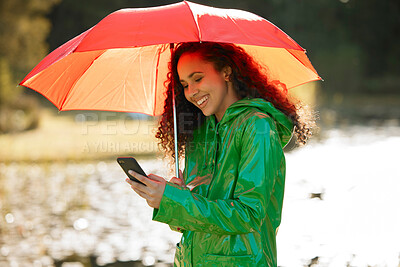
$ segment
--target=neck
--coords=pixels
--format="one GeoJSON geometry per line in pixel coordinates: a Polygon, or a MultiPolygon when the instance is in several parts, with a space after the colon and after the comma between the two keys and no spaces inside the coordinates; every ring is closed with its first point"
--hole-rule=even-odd
{"type": "Polygon", "coordinates": [[[239,99],[239,98],[236,93],[236,92],[233,88],[232,83],[229,83],[228,86],[227,94],[226,94],[224,103],[224,107],[221,107],[221,109],[219,112],[215,113],[215,116],[217,120],[217,122],[221,121],[222,118],[229,106],[238,101],[239,99]]]}

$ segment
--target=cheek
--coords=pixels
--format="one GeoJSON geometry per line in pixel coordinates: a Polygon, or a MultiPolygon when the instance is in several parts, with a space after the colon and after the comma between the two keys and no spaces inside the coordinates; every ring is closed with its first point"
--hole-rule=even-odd
{"type": "Polygon", "coordinates": [[[185,99],[190,102],[189,97],[188,99],[189,96],[187,90],[184,89],[183,94],[184,92],[185,99]]]}

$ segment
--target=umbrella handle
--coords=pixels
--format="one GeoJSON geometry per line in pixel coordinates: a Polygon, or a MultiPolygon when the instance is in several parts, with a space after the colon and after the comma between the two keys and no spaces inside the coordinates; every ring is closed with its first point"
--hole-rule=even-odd
{"type": "Polygon", "coordinates": [[[179,176],[179,162],[178,145],[177,122],[177,118],[175,100],[175,94],[173,89],[173,100],[172,98],[173,104],[173,108],[174,126],[174,140],[175,158],[175,175],[177,178],[181,178],[179,176]]]}

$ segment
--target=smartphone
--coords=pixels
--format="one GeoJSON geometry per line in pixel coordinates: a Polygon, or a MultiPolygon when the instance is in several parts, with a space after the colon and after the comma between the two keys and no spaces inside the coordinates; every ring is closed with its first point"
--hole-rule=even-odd
{"type": "Polygon", "coordinates": [[[146,177],[147,177],[146,173],[144,172],[135,158],[131,157],[118,157],[117,160],[118,163],[122,168],[131,181],[140,183],[144,185],[145,184],[141,182],[135,178],[131,175],[130,175],[128,171],[131,170],[132,170],[146,177]]]}

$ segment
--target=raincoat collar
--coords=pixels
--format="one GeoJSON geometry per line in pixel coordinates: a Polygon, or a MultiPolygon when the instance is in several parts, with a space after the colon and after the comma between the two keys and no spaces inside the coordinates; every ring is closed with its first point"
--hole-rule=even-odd
{"type": "Polygon", "coordinates": [[[225,113],[220,122],[217,122],[215,115],[209,116],[206,121],[207,127],[206,132],[210,128],[216,130],[218,129],[219,125],[227,124],[247,109],[250,108],[258,108],[261,112],[266,113],[274,120],[276,125],[279,137],[281,141],[281,146],[284,147],[289,141],[292,135],[293,129],[293,123],[287,116],[277,109],[269,102],[264,99],[260,98],[246,98],[238,101],[229,106],[225,113]]]}

